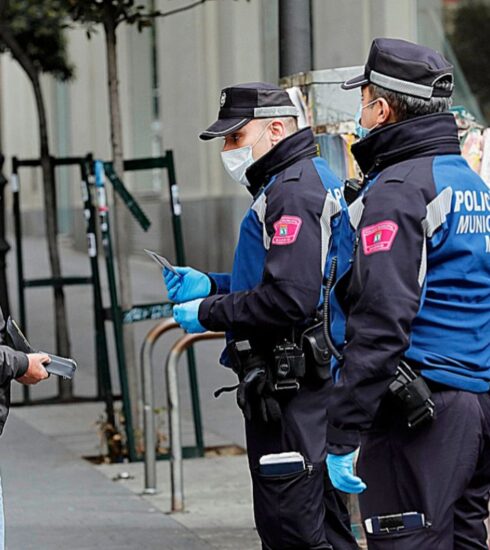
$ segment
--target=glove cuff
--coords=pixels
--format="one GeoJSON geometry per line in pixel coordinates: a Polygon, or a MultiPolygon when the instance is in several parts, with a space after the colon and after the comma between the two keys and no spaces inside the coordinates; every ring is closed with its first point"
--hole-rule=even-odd
{"type": "Polygon", "coordinates": [[[210,282],[210,290],[208,294],[208,296],[211,296],[217,294],[218,288],[216,283],[214,279],[208,274],[206,274],[210,282]]]}

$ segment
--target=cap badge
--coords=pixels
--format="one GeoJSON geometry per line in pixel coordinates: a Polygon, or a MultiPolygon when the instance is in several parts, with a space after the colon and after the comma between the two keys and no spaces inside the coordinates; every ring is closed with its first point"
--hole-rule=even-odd
{"type": "Polygon", "coordinates": [[[220,107],[223,107],[226,101],[226,92],[222,92],[220,99],[220,107]]]}

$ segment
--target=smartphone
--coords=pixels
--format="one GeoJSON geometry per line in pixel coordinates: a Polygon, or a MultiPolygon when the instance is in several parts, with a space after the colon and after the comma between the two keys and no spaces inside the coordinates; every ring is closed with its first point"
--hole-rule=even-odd
{"type": "Polygon", "coordinates": [[[51,362],[44,365],[47,372],[61,377],[64,379],[72,379],[76,369],[77,369],[77,363],[73,359],[61,357],[51,354],[47,354],[51,358],[51,362]]]}
{"type": "Polygon", "coordinates": [[[169,260],[153,251],[147,250],[149,249],[144,249],[144,250],[160,267],[165,268],[166,268],[175,274],[179,277],[182,277],[182,275],[176,271],[176,270],[173,266],[169,261],[169,260]]]}

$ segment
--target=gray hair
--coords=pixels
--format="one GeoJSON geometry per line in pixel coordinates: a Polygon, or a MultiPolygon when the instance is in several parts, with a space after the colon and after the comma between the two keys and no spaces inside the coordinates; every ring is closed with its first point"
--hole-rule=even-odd
{"type": "MultiPolygon", "coordinates": [[[[424,115],[446,111],[452,106],[452,99],[449,97],[433,97],[429,99],[425,99],[391,91],[373,84],[369,84],[372,99],[376,99],[381,98],[385,99],[393,111],[397,122],[424,115]]],[[[438,83],[441,87],[445,87],[445,82],[438,83]]]]}

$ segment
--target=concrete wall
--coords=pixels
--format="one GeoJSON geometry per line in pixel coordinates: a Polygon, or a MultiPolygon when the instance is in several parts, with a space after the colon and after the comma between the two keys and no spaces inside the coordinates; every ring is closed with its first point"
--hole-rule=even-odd
{"type": "Polygon", "coordinates": [[[340,2],[336,0],[313,0],[314,20],[314,66],[318,69],[360,65],[364,64],[368,52],[373,39],[380,36],[387,36],[412,40],[416,40],[417,18],[417,11],[416,0],[344,0],[340,2]]]}

